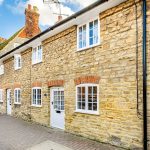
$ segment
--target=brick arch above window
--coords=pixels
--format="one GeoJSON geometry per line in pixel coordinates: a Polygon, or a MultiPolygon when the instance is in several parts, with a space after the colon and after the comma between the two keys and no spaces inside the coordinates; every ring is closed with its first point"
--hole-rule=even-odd
{"type": "Polygon", "coordinates": [[[74,78],[75,85],[83,84],[87,83],[91,83],[98,84],[100,80],[100,77],[98,76],[83,76],[79,77],[75,79],[74,78]]]}
{"type": "Polygon", "coordinates": [[[32,83],[32,87],[42,87],[42,82],[37,81],[32,83]]]}
{"type": "Polygon", "coordinates": [[[64,86],[64,80],[52,80],[47,82],[48,87],[60,86],[64,86]]]}
{"type": "Polygon", "coordinates": [[[19,83],[14,83],[14,89],[17,88],[21,88],[21,84],[19,83]]]}

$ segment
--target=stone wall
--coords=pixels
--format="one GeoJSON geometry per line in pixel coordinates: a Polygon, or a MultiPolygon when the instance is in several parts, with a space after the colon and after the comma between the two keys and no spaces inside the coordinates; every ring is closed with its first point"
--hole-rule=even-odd
{"type": "MultiPolygon", "coordinates": [[[[54,36],[49,38],[42,42],[43,48],[43,60],[41,64],[31,65],[31,49],[27,50],[22,54],[23,66],[20,70],[14,72],[13,57],[5,62],[5,74],[0,77],[0,86],[5,90],[9,87],[13,90],[16,85],[20,85],[22,90],[22,97],[20,106],[12,104],[14,117],[15,116],[21,117],[27,120],[31,120],[50,127],[50,89],[54,86],[64,86],[65,94],[65,130],[69,132],[87,137],[95,140],[112,144],[117,146],[134,149],[140,148],[142,147],[143,133],[142,119],[140,115],[137,115],[137,89],[136,66],[136,38],[137,34],[136,25],[135,5],[133,0],[128,0],[128,1],[104,12],[99,15],[100,20],[101,44],[98,46],[92,48],[77,52],[77,27],[74,26],[54,36]],[[91,82],[98,83],[99,87],[99,115],[84,114],[75,112],[76,104],[76,84],[81,83],[82,82],[91,82]],[[37,85],[42,87],[42,107],[35,107],[31,106],[31,88],[37,85]]],[[[139,94],[139,110],[142,114],[142,57],[142,2],[137,2],[138,41],[138,57],[139,86],[138,90],[139,94]]],[[[1,112],[6,112],[6,91],[5,94],[5,99],[3,104],[0,104],[0,108],[3,108],[1,112]]],[[[149,77],[148,75],[148,99],[150,94],[149,77]]],[[[150,14],[148,10],[148,26],[149,24],[150,14]]],[[[148,29],[148,39],[150,34],[149,27],[148,29]]],[[[150,71],[150,67],[148,67],[148,72],[150,71]]],[[[148,51],[149,49],[149,42],[148,44],[148,51]]],[[[150,5],[148,1],[148,6],[150,5]]]]}

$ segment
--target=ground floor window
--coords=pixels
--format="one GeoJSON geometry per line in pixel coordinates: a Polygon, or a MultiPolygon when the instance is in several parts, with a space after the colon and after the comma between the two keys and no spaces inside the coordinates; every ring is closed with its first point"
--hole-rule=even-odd
{"type": "Polygon", "coordinates": [[[40,87],[36,87],[32,89],[32,105],[35,106],[41,106],[41,100],[42,96],[41,98],[41,92],[42,92],[40,87]]]}
{"type": "Polygon", "coordinates": [[[14,103],[16,104],[20,104],[21,102],[21,89],[20,88],[16,88],[14,91],[14,103]]]}
{"type": "Polygon", "coordinates": [[[76,111],[86,113],[90,113],[94,114],[98,113],[98,107],[99,103],[98,98],[98,85],[94,84],[80,84],[82,85],[78,85],[76,88],[76,111]]]}
{"type": "Polygon", "coordinates": [[[3,91],[4,90],[0,89],[0,102],[3,102],[3,91]]]}

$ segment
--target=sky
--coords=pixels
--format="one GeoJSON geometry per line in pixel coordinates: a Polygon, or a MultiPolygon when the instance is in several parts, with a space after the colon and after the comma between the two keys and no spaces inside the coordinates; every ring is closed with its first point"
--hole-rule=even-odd
{"type": "MultiPolygon", "coordinates": [[[[44,5],[43,0],[0,0],[0,37],[6,38],[7,39],[20,29],[25,25],[25,16],[24,11],[28,4],[30,4],[38,7],[40,15],[39,22],[40,27],[42,31],[51,26],[57,21],[57,15],[53,14],[55,13],[59,13],[59,10],[57,5],[55,4],[45,4],[44,5]]],[[[71,15],[89,5],[93,3],[98,0],[59,0],[61,3],[61,8],[62,14],[71,15]]],[[[64,18],[66,17],[65,15],[64,18]]]]}

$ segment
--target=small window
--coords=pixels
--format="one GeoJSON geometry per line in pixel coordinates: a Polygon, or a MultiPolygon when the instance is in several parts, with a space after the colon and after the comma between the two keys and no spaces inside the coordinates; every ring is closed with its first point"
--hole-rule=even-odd
{"type": "Polygon", "coordinates": [[[21,90],[18,88],[17,87],[14,91],[14,103],[17,104],[21,104],[21,90]]]}
{"type": "Polygon", "coordinates": [[[36,87],[38,88],[33,88],[32,91],[32,105],[35,106],[41,106],[41,97],[42,99],[41,94],[41,88],[36,87]]]}
{"type": "Polygon", "coordinates": [[[4,90],[0,89],[0,102],[3,102],[3,91],[4,90]]]}
{"type": "Polygon", "coordinates": [[[54,105],[54,109],[60,111],[64,111],[64,91],[62,90],[57,89],[59,90],[54,90],[54,101],[53,99],[54,105]]]}
{"type": "Polygon", "coordinates": [[[14,48],[18,47],[20,44],[21,43],[14,43],[14,48]]]}
{"type": "Polygon", "coordinates": [[[32,54],[32,64],[34,64],[42,62],[42,46],[40,45],[38,46],[34,48],[33,47],[32,54]]]}
{"type": "Polygon", "coordinates": [[[14,57],[14,66],[15,70],[17,70],[21,68],[22,67],[21,56],[20,54],[15,54],[14,57]]]}
{"type": "Polygon", "coordinates": [[[85,113],[96,114],[98,113],[98,104],[99,106],[98,99],[98,86],[94,84],[81,84],[83,85],[78,85],[77,88],[76,95],[77,93],[76,98],[77,96],[76,105],[77,103],[76,107],[76,111],[85,113]]]}
{"type": "Polygon", "coordinates": [[[95,46],[99,44],[100,42],[100,31],[99,27],[100,29],[99,19],[97,19],[92,21],[91,21],[83,25],[78,27],[77,36],[78,34],[77,38],[78,44],[78,50],[80,50],[95,46]]]}
{"type": "Polygon", "coordinates": [[[4,65],[0,65],[0,75],[4,74],[4,65]]]}

